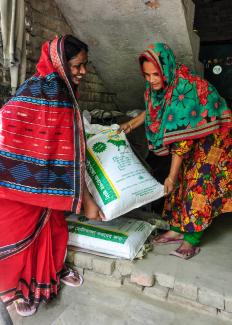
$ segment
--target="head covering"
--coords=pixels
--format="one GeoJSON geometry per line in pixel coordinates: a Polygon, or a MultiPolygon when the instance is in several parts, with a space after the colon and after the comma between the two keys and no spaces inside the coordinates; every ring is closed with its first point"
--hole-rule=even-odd
{"type": "Polygon", "coordinates": [[[170,151],[169,144],[183,140],[200,138],[217,131],[222,128],[231,128],[231,112],[224,99],[220,96],[215,88],[210,83],[193,73],[184,65],[178,65],[171,49],[166,44],[160,43],[154,43],[147,48],[139,57],[140,63],[145,59],[159,66],[164,82],[164,88],[158,91],[154,90],[148,81],[146,84],[145,96],[146,116],[145,122],[146,132],[146,136],[150,143],[150,149],[154,151],[157,155],[167,155],[170,151]]]}
{"type": "Polygon", "coordinates": [[[55,209],[79,212],[81,206],[83,183],[84,179],[85,145],[82,122],[74,87],[71,82],[64,50],[65,36],[46,43],[42,46],[42,52],[37,67],[37,73],[23,83],[18,90],[15,96],[0,110],[0,118],[1,125],[0,134],[0,197],[6,197],[11,200],[19,201],[34,205],[55,209]]]}

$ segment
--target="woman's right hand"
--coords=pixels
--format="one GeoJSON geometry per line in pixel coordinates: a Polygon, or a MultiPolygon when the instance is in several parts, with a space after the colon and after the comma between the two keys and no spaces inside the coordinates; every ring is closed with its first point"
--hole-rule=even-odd
{"type": "Polygon", "coordinates": [[[122,123],[119,128],[118,131],[118,133],[121,133],[122,131],[126,134],[130,133],[133,129],[133,126],[131,121],[127,121],[129,122],[122,123]]]}
{"type": "Polygon", "coordinates": [[[124,131],[126,135],[127,134],[131,132],[133,130],[143,124],[145,119],[145,111],[143,111],[137,116],[129,121],[126,122],[121,124],[118,130],[118,133],[122,133],[120,132],[124,131]]]}
{"type": "Polygon", "coordinates": [[[84,212],[87,219],[88,218],[90,220],[102,221],[105,220],[105,216],[104,214],[92,198],[91,195],[88,200],[85,200],[83,204],[84,208],[84,212]]]}
{"type": "Polygon", "coordinates": [[[95,220],[100,221],[105,220],[105,215],[95,202],[93,198],[89,192],[87,187],[85,183],[84,187],[83,198],[83,205],[85,216],[90,220],[95,220]]]}

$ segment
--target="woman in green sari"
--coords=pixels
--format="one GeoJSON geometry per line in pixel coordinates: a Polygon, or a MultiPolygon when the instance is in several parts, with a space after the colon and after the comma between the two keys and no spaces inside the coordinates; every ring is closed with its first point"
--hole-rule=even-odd
{"type": "Polygon", "coordinates": [[[211,224],[213,217],[223,213],[232,211],[232,201],[231,196],[232,184],[231,151],[232,147],[230,134],[231,122],[231,112],[224,99],[220,97],[216,89],[205,80],[193,73],[184,65],[177,65],[173,52],[166,44],[160,43],[151,44],[140,56],[139,60],[142,72],[146,81],[145,100],[146,110],[135,118],[121,125],[120,129],[127,133],[145,122],[146,134],[149,144],[149,149],[157,155],[162,156],[172,153],[172,161],[169,173],[164,182],[164,193],[166,197],[163,216],[170,223],[170,230],[154,239],[154,244],[180,243],[179,247],[170,254],[186,259],[190,258],[199,253],[199,243],[205,229],[211,224]]]}

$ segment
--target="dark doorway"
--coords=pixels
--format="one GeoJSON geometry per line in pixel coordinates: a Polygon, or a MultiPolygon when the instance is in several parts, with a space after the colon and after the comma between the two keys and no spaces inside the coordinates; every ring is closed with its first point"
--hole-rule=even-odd
{"type": "Polygon", "coordinates": [[[204,77],[211,83],[216,87],[221,96],[225,98],[229,106],[231,107],[232,101],[232,43],[215,43],[201,44],[200,55],[199,59],[204,65],[204,77]]]}

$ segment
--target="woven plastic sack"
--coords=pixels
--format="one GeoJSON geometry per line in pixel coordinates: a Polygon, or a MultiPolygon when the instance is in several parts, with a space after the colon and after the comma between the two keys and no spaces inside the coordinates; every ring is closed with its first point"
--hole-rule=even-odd
{"type": "Polygon", "coordinates": [[[88,124],[86,128],[87,141],[86,184],[95,201],[102,210],[107,220],[111,220],[120,216],[134,209],[158,199],[164,195],[163,185],[158,182],[146,169],[134,153],[129,144],[124,133],[118,134],[116,130],[118,126],[107,127],[88,124]]]}
{"type": "Polygon", "coordinates": [[[133,260],[136,256],[155,227],[147,222],[130,218],[122,217],[106,222],[91,221],[81,216],[72,215],[67,218],[69,231],[69,238],[68,245],[74,246],[86,250],[99,253],[103,253],[112,257],[120,257],[133,260]]]}

